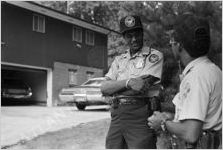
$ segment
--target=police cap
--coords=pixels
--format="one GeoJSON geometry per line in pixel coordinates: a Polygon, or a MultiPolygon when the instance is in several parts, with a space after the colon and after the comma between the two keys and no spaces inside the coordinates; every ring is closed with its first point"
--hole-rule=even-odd
{"type": "Polygon", "coordinates": [[[208,53],[210,45],[210,30],[208,21],[205,18],[199,17],[189,13],[187,13],[178,17],[174,26],[175,33],[175,37],[174,37],[176,41],[182,43],[183,46],[188,53],[193,57],[199,57],[208,53]]]}
{"type": "Polygon", "coordinates": [[[141,21],[139,16],[133,15],[129,15],[124,17],[120,20],[120,32],[123,34],[127,31],[135,29],[143,29],[141,21]]]}

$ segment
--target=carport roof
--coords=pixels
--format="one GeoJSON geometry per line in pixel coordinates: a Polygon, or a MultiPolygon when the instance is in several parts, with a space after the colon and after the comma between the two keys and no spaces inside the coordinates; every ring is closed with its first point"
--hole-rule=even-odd
{"type": "Polygon", "coordinates": [[[108,33],[112,32],[120,34],[118,31],[113,30],[104,27],[87,21],[70,15],[53,9],[36,3],[35,2],[27,1],[5,1],[6,3],[20,7],[38,13],[60,20],[76,25],[92,30],[97,32],[105,34],[110,34],[108,33]]]}

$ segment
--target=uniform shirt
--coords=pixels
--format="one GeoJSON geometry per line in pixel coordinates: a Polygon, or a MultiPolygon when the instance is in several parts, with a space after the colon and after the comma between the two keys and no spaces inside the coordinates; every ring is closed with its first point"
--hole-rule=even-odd
{"type": "Polygon", "coordinates": [[[195,119],[199,120],[203,122],[203,129],[212,129],[217,130],[221,129],[222,117],[222,74],[220,69],[205,56],[196,59],[189,63],[186,67],[183,72],[184,77],[180,85],[180,90],[178,94],[174,97],[173,103],[175,104],[176,108],[175,120],[195,119]]]}
{"type": "Polygon", "coordinates": [[[163,62],[163,54],[160,52],[154,49],[150,49],[149,47],[143,47],[141,51],[137,52],[136,54],[131,57],[130,55],[130,51],[128,50],[127,49],[126,53],[116,57],[113,62],[110,68],[108,73],[105,76],[111,79],[112,80],[123,80],[131,78],[135,78],[144,75],[151,75],[161,79],[162,70],[163,62]]]}

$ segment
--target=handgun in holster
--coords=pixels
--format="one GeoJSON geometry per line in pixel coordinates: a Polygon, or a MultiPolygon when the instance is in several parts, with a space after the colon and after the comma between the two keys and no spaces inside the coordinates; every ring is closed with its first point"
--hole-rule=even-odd
{"type": "Polygon", "coordinates": [[[161,111],[161,103],[159,97],[155,96],[155,97],[150,98],[148,105],[148,109],[152,111],[152,113],[155,111],[161,111]]]}
{"type": "Polygon", "coordinates": [[[149,115],[152,115],[154,111],[161,111],[161,97],[159,96],[160,92],[159,90],[155,91],[152,92],[156,92],[157,95],[152,95],[147,98],[148,99],[147,102],[148,107],[149,115]]]}
{"type": "Polygon", "coordinates": [[[152,115],[154,111],[161,111],[161,96],[160,96],[163,89],[163,88],[159,81],[159,78],[153,77],[155,76],[147,75],[149,76],[144,76],[143,79],[146,79],[146,83],[145,86],[147,86],[148,83],[148,87],[146,87],[144,88],[148,91],[145,92],[145,94],[148,100],[148,109],[151,115],[152,115]]]}
{"type": "Polygon", "coordinates": [[[217,131],[211,130],[203,130],[200,136],[199,137],[197,142],[193,143],[186,143],[186,148],[189,149],[217,149],[221,147],[222,145],[222,134],[221,130],[217,131]]]}

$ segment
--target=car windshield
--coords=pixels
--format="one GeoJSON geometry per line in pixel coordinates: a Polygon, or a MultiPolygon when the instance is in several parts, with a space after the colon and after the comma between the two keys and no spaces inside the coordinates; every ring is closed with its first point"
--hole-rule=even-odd
{"type": "Polygon", "coordinates": [[[13,88],[11,87],[18,88],[27,88],[27,86],[23,81],[15,79],[4,79],[3,82],[3,86],[9,88],[13,88]]]}
{"type": "Polygon", "coordinates": [[[103,80],[88,80],[88,81],[82,84],[84,86],[100,86],[103,80]]]}

